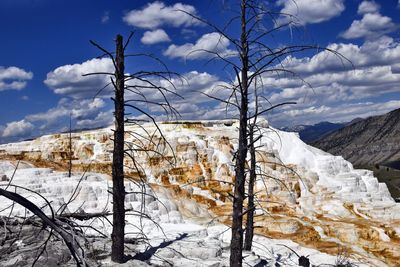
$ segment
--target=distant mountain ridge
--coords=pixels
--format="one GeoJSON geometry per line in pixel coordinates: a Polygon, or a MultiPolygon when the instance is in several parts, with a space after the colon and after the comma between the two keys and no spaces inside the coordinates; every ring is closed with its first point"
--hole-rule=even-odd
{"type": "Polygon", "coordinates": [[[331,132],[344,127],[347,123],[334,123],[328,122],[324,121],[326,122],[321,122],[314,125],[298,125],[291,127],[285,127],[281,128],[282,130],[290,132],[297,132],[302,140],[307,143],[311,143],[319,139],[323,136],[331,132]]]}
{"type": "Polygon", "coordinates": [[[400,161],[400,108],[383,115],[375,116],[360,120],[328,134],[310,144],[335,155],[340,155],[351,162],[356,166],[365,165],[381,164],[391,162],[396,162],[400,161]]]}

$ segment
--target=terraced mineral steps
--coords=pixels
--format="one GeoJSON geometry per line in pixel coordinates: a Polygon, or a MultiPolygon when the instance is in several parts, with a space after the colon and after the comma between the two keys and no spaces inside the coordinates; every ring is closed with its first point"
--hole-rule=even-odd
{"type": "MultiPolygon", "coordinates": [[[[261,147],[258,156],[258,166],[266,178],[256,182],[256,189],[259,206],[256,211],[257,233],[268,237],[291,239],[305,246],[311,247],[334,255],[345,249],[358,261],[367,263],[372,266],[400,266],[400,205],[393,201],[385,184],[379,183],[370,171],[353,169],[352,165],[341,157],[331,155],[303,143],[295,134],[282,132],[272,128],[265,122],[261,122],[263,136],[256,144],[261,147]]],[[[211,122],[189,122],[161,124],[160,126],[169,144],[163,144],[158,148],[160,153],[147,154],[140,152],[134,155],[142,167],[140,171],[129,169],[133,164],[126,158],[127,172],[133,179],[146,177],[154,191],[169,195],[182,213],[190,217],[202,217],[207,213],[224,223],[229,224],[231,210],[230,195],[234,179],[233,154],[237,146],[237,126],[235,122],[217,121],[211,122]],[[200,212],[192,205],[185,205],[191,201],[201,204],[205,212],[200,212]]],[[[0,146],[0,159],[20,159],[31,162],[36,165],[61,169],[65,168],[67,160],[65,153],[68,149],[68,134],[45,136],[32,141],[0,146]]],[[[90,166],[90,171],[110,173],[112,143],[110,137],[112,133],[111,128],[73,134],[74,170],[83,170],[90,166]]],[[[127,129],[138,136],[144,134],[143,129],[130,125],[127,129]]],[[[147,131],[154,132],[155,128],[151,125],[144,125],[147,131]]],[[[132,134],[127,133],[126,138],[133,143],[132,134]]]]}

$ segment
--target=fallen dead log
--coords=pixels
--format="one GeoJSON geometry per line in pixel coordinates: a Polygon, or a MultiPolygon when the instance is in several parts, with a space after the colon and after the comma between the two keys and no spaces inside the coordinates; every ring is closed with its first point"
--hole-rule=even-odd
{"type": "Polygon", "coordinates": [[[102,212],[92,213],[88,213],[82,212],[84,213],[66,213],[58,215],[56,215],[56,218],[65,218],[74,219],[82,221],[88,220],[96,218],[100,218],[108,216],[110,216],[113,214],[110,212],[102,212]]]}
{"type": "Polygon", "coordinates": [[[69,232],[59,225],[56,218],[50,218],[45,214],[43,212],[40,208],[30,201],[24,197],[16,193],[5,190],[0,188],[0,195],[19,204],[27,209],[41,219],[43,223],[52,229],[61,236],[68,248],[71,254],[76,262],[77,266],[82,267],[88,266],[84,259],[83,252],[80,246],[77,242],[73,234],[69,232]]]}

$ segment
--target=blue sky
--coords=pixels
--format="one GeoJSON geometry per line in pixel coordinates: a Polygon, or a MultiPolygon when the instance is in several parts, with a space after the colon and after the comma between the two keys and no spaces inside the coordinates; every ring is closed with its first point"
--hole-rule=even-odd
{"type": "MultiPolygon", "coordinates": [[[[217,119],[233,116],[226,113],[223,105],[203,96],[198,92],[205,92],[224,97],[217,89],[218,85],[228,82],[233,73],[214,62],[207,64],[207,54],[189,52],[201,48],[211,48],[223,53],[231,53],[233,48],[223,40],[211,29],[177,11],[183,9],[222,26],[231,15],[229,8],[235,8],[236,0],[173,1],[109,0],[68,0],[0,0],[0,111],[0,143],[25,139],[44,134],[66,130],[71,113],[75,128],[89,128],[110,125],[112,121],[112,107],[107,90],[95,99],[94,94],[108,81],[105,77],[81,77],[85,73],[102,70],[109,70],[112,66],[107,59],[94,59],[101,53],[91,45],[88,40],[93,40],[111,50],[114,45],[113,39],[118,32],[127,37],[131,30],[135,32],[129,51],[133,53],[151,53],[161,58],[172,70],[185,76],[184,85],[176,79],[178,91],[185,99],[171,99],[183,119],[217,119]]],[[[285,67],[298,73],[312,88],[292,77],[274,76],[263,76],[266,86],[263,93],[274,104],[284,101],[297,101],[297,105],[283,108],[266,115],[274,126],[289,126],[299,124],[311,124],[326,120],[336,122],[383,113],[400,107],[400,45],[399,32],[400,4],[397,0],[375,1],[347,0],[296,0],[295,6],[292,0],[274,1],[265,1],[271,9],[296,15],[298,27],[292,31],[282,30],[271,39],[271,43],[277,46],[288,43],[319,44],[336,50],[351,60],[354,68],[331,55],[318,51],[292,55],[284,60],[285,67]]],[[[127,72],[141,69],[160,69],[158,65],[148,60],[132,59],[127,64],[127,72]]],[[[236,35],[238,30],[232,28],[229,33],[236,35]]],[[[152,109],[153,114],[159,114],[158,109],[152,109]]],[[[286,19],[280,16],[279,21],[286,19]]]]}

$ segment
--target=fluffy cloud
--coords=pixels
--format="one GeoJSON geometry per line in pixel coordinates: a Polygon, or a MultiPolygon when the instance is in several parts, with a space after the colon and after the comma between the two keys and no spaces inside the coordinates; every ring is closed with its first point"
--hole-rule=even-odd
{"type": "Polygon", "coordinates": [[[150,3],[146,6],[139,10],[133,10],[127,13],[122,19],[129,25],[141,28],[150,29],[160,28],[158,27],[165,25],[176,27],[196,25],[200,24],[199,22],[188,15],[178,10],[182,10],[191,14],[196,15],[196,11],[195,7],[186,4],[178,3],[171,6],[166,6],[163,2],[155,1],[157,2],[150,3]]]}
{"type": "Polygon", "coordinates": [[[58,124],[60,122],[60,118],[67,117],[71,115],[72,119],[78,121],[83,120],[94,119],[100,111],[106,104],[102,99],[97,98],[93,99],[73,100],[66,98],[62,98],[58,103],[56,107],[52,108],[45,112],[29,115],[26,118],[27,121],[34,122],[44,122],[48,125],[58,124]]]}
{"type": "MultiPolygon", "coordinates": [[[[338,16],[345,8],[344,4],[344,0],[295,0],[297,1],[289,0],[279,0],[276,4],[283,6],[282,10],[280,12],[283,14],[288,14],[296,17],[296,22],[303,25],[308,24],[318,23],[329,20],[334,17],[338,16]]],[[[283,15],[279,19],[280,23],[285,22],[291,19],[287,16],[283,15]]]]}
{"type": "Polygon", "coordinates": [[[183,75],[184,82],[179,84],[176,88],[177,93],[183,96],[184,98],[181,102],[187,102],[187,99],[191,99],[191,103],[202,104],[212,101],[210,98],[203,94],[203,93],[223,98],[229,96],[228,92],[222,89],[222,86],[227,86],[227,83],[221,80],[217,76],[204,72],[192,71],[183,75]]]}
{"type": "Polygon", "coordinates": [[[9,137],[27,137],[31,136],[32,131],[34,128],[33,124],[24,120],[20,120],[20,121],[11,122],[7,124],[2,133],[2,137],[6,138],[9,137]]]}
{"type": "Polygon", "coordinates": [[[391,72],[395,74],[400,74],[400,64],[395,64],[391,66],[391,72]]]}
{"type": "Polygon", "coordinates": [[[12,66],[13,67],[7,67],[7,68],[0,66],[0,91],[9,90],[20,90],[24,88],[27,84],[26,80],[30,80],[34,77],[32,72],[28,72],[20,68],[12,66]]]}
{"type": "Polygon", "coordinates": [[[275,88],[285,88],[280,91],[271,95],[270,100],[274,102],[279,102],[300,99],[303,101],[309,101],[314,98],[320,102],[329,103],[369,98],[370,97],[379,97],[389,93],[399,92],[398,84],[400,83],[400,78],[398,74],[392,73],[390,66],[383,66],[379,67],[374,67],[344,72],[320,74],[314,74],[304,79],[313,87],[308,87],[299,80],[293,82],[292,87],[283,87],[285,80],[277,79],[266,79],[269,84],[273,84],[275,88]]]}
{"type": "MultiPolygon", "coordinates": [[[[381,114],[400,107],[400,99],[387,102],[380,102],[386,96],[400,92],[400,79],[398,62],[400,62],[400,43],[389,37],[384,36],[374,40],[367,40],[362,45],[338,43],[334,43],[328,46],[345,57],[339,57],[331,53],[322,51],[311,57],[298,57],[291,56],[284,60],[279,67],[284,67],[297,73],[299,77],[291,75],[269,73],[263,76],[264,89],[260,92],[273,104],[289,101],[297,101],[297,105],[284,106],[267,114],[267,118],[276,126],[307,123],[312,124],[325,120],[336,121],[348,121],[356,117],[363,117],[381,114]],[[350,59],[351,63],[344,58],[350,59]],[[311,87],[304,82],[310,83],[311,87]]],[[[185,78],[190,81],[188,86],[177,87],[179,92],[184,92],[185,99],[191,99],[190,103],[184,100],[174,102],[175,107],[180,111],[183,118],[188,119],[215,119],[235,117],[235,109],[227,109],[225,104],[214,101],[198,92],[204,92],[226,100],[229,92],[218,86],[227,84],[208,73],[191,72],[186,74],[185,78]],[[203,85],[199,84],[203,80],[208,80],[203,85]],[[191,90],[192,84],[198,90],[191,90]]],[[[269,103],[264,103],[265,107],[269,107],[269,103]]]]}
{"type": "Polygon", "coordinates": [[[387,102],[382,102],[385,96],[398,94],[400,90],[399,86],[400,82],[399,68],[400,54],[400,44],[389,37],[383,37],[373,41],[366,41],[363,45],[347,44],[332,44],[329,48],[334,49],[350,59],[354,65],[354,69],[350,64],[344,64],[338,57],[326,52],[321,52],[311,57],[299,58],[289,57],[283,62],[283,66],[299,74],[300,78],[289,75],[264,75],[263,83],[267,88],[262,92],[273,104],[287,101],[295,101],[299,104],[293,106],[283,107],[278,111],[268,114],[276,125],[305,124],[312,124],[323,120],[338,121],[348,121],[355,117],[363,117],[381,114],[400,107],[400,98],[387,102]],[[307,84],[301,79],[305,80],[307,84]]]}
{"type": "Polygon", "coordinates": [[[328,48],[335,51],[341,55],[341,57],[330,52],[322,52],[318,53],[312,57],[296,58],[291,56],[287,57],[284,63],[285,67],[289,68],[297,73],[301,75],[306,75],[314,73],[328,73],[358,69],[366,67],[391,65],[400,62],[400,44],[392,38],[385,36],[374,40],[367,40],[362,45],[358,45],[350,43],[346,44],[342,43],[334,43],[329,45],[328,48]]]}
{"type": "Polygon", "coordinates": [[[375,38],[394,31],[397,27],[392,21],[391,17],[384,16],[379,13],[380,7],[378,4],[373,1],[363,1],[359,6],[358,10],[358,14],[363,15],[362,19],[353,21],[349,29],[342,33],[341,36],[346,39],[365,38],[375,38]]]}
{"type": "MultiPolygon", "coordinates": [[[[154,81],[154,83],[164,87],[176,93],[178,95],[170,94],[171,93],[166,94],[168,100],[184,119],[189,117],[186,115],[191,115],[195,114],[195,111],[204,110],[200,106],[209,105],[213,100],[201,93],[205,93],[225,97],[224,92],[219,92],[218,87],[221,84],[225,84],[215,76],[205,72],[192,71],[182,75],[181,77],[174,77],[168,82],[164,80],[154,81]],[[192,107],[198,107],[190,111],[188,109],[188,99],[192,107]],[[182,96],[180,98],[176,95],[182,96]]],[[[163,95],[153,89],[142,89],[141,91],[149,101],[163,103],[165,102],[163,95]]],[[[162,107],[155,105],[147,105],[143,103],[136,103],[136,105],[140,105],[145,110],[147,110],[154,114],[157,113],[162,119],[166,119],[164,110],[162,107]]],[[[138,99],[137,95],[127,93],[126,98],[127,100],[132,99],[138,99]]]]}
{"type": "MultiPolygon", "coordinates": [[[[29,137],[68,130],[69,119],[70,113],[72,116],[73,128],[92,128],[110,125],[113,121],[112,105],[104,99],[97,98],[93,99],[87,86],[99,88],[99,83],[104,82],[101,80],[88,80],[82,78],[81,74],[86,72],[101,71],[107,71],[104,65],[108,66],[112,62],[104,62],[104,60],[90,60],[81,64],[69,65],[62,66],[49,73],[46,82],[53,90],[66,96],[59,101],[57,105],[44,112],[29,115],[19,122],[10,122],[9,125],[0,126],[0,142],[4,142],[17,141],[29,137]],[[21,128],[34,130],[34,135],[27,131],[23,135],[22,130],[14,131],[20,133],[13,136],[9,136],[11,127],[17,128],[18,124],[21,128]]],[[[226,98],[226,92],[221,92],[217,91],[218,85],[223,84],[218,77],[205,72],[193,71],[183,74],[183,78],[176,77],[172,81],[176,87],[172,87],[168,82],[153,78],[152,82],[166,87],[171,90],[175,91],[186,99],[175,97],[171,94],[167,94],[168,98],[176,109],[180,112],[183,118],[197,118],[204,119],[208,117],[217,118],[224,115],[224,108],[219,108],[214,110],[215,105],[211,99],[199,92],[205,92],[226,98]]],[[[162,95],[154,90],[149,88],[140,88],[141,92],[146,95],[148,100],[153,101],[163,101],[162,95]]],[[[162,110],[154,106],[136,103],[138,105],[146,111],[150,111],[159,119],[166,119],[162,110]]],[[[126,99],[137,99],[139,96],[127,92],[126,99]]],[[[138,113],[129,108],[129,112],[133,117],[138,113]]],[[[138,84],[141,82],[135,81],[130,81],[129,85],[138,84]]]]}
{"type": "Polygon", "coordinates": [[[359,5],[357,13],[361,15],[368,13],[375,13],[379,12],[380,8],[380,6],[374,1],[364,1],[359,5]]]}
{"type": "MultiPolygon", "coordinates": [[[[400,58],[400,44],[387,37],[384,37],[375,41],[367,41],[363,45],[359,46],[352,44],[333,44],[329,47],[336,50],[351,61],[354,68],[349,63],[345,64],[336,56],[325,52],[321,52],[310,58],[299,58],[289,57],[283,62],[283,66],[298,74],[315,88],[320,88],[320,91],[328,90],[325,94],[329,94],[329,88],[336,86],[336,92],[335,96],[345,99],[365,98],[374,95],[378,96],[399,90],[397,85],[400,83],[400,75],[396,72],[400,58]]],[[[308,87],[301,80],[295,77],[289,76],[278,77],[273,75],[264,77],[264,82],[274,88],[286,88],[278,94],[284,98],[288,97],[289,92],[301,92],[300,88],[308,87]]]]}
{"type": "Polygon", "coordinates": [[[51,108],[45,112],[28,115],[23,120],[11,122],[4,126],[0,126],[0,143],[10,142],[51,133],[66,131],[69,129],[69,125],[70,115],[71,115],[73,125],[73,129],[84,129],[109,126],[113,121],[113,114],[103,99],[78,99],[62,98],[55,107],[51,108]]]}
{"type": "MultiPolygon", "coordinates": [[[[62,66],[49,73],[45,83],[57,93],[65,95],[56,106],[44,112],[27,116],[26,120],[38,126],[37,128],[42,130],[42,133],[54,132],[64,128],[71,113],[74,122],[78,128],[88,128],[108,125],[112,123],[112,115],[111,106],[106,103],[101,99],[93,99],[92,88],[101,88],[101,86],[106,80],[100,79],[88,80],[80,75],[83,73],[98,71],[111,71],[101,65],[111,66],[112,62],[104,62],[104,60],[92,60],[79,64],[62,66]],[[73,97],[72,101],[69,97],[73,97]]],[[[177,77],[171,80],[175,86],[174,88],[169,82],[157,79],[152,79],[153,84],[164,86],[182,96],[186,99],[182,99],[171,94],[167,94],[168,99],[172,102],[178,111],[184,116],[194,114],[187,105],[187,99],[193,100],[192,108],[195,104],[200,106],[212,100],[198,92],[203,92],[214,93],[214,90],[220,82],[217,77],[203,72],[192,71],[184,74],[182,78],[177,77]]],[[[141,93],[143,93],[149,101],[160,102],[164,101],[162,94],[151,88],[140,88],[141,93]]],[[[150,111],[157,116],[163,115],[163,109],[158,106],[135,103],[145,110],[150,111]]],[[[131,93],[127,91],[125,96],[127,100],[132,100],[140,98],[137,94],[131,93]]],[[[127,85],[144,85],[142,81],[130,80],[127,85]]],[[[130,109],[134,116],[137,112],[130,109]]],[[[203,109],[201,113],[205,113],[203,109]]]]}
{"type": "Polygon", "coordinates": [[[208,58],[213,57],[212,53],[218,53],[222,56],[226,56],[227,57],[235,55],[237,53],[235,51],[228,48],[230,44],[229,40],[222,36],[216,32],[205,34],[194,43],[188,43],[181,45],[170,45],[163,55],[173,58],[179,58],[191,60],[197,59],[208,58]]]}
{"type": "Polygon", "coordinates": [[[97,116],[92,119],[79,120],[77,123],[78,128],[82,128],[86,129],[108,126],[113,122],[113,114],[111,110],[107,111],[103,111],[97,114],[97,116]]]}
{"type": "Polygon", "coordinates": [[[168,35],[165,31],[161,29],[156,29],[158,30],[150,31],[146,31],[141,39],[141,42],[144,44],[152,44],[164,42],[169,42],[171,41],[168,35]]]}
{"type": "MultiPolygon", "coordinates": [[[[175,89],[165,82],[161,81],[161,84],[174,91],[183,97],[183,99],[172,95],[168,96],[169,101],[178,112],[182,119],[198,119],[225,118],[225,108],[218,108],[219,103],[203,94],[204,93],[220,98],[225,99],[229,96],[229,91],[222,89],[221,85],[227,85],[226,82],[221,81],[218,77],[205,72],[192,71],[182,75],[182,79],[178,78],[171,79],[175,86],[175,89]]],[[[150,106],[149,109],[159,120],[167,120],[164,110],[158,106],[150,106]]],[[[152,101],[163,101],[162,95],[149,92],[143,92],[150,97],[152,101]]],[[[172,117],[171,119],[178,119],[172,117]]]]}
{"type": "MultiPolygon", "coordinates": [[[[76,98],[94,97],[99,90],[109,83],[109,76],[105,75],[101,75],[83,76],[83,74],[98,72],[111,72],[112,74],[114,68],[111,60],[106,58],[101,59],[92,59],[80,64],[66,65],[57,68],[47,74],[47,79],[43,82],[57,94],[69,96],[76,98]]],[[[107,94],[111,90],[103,90],[102,94],[107,94]]]]}
{"type": "Polygon", "coordinates": [[[374,38],[381,35],[394,31],[396,29],[396,25],[392,21],[391,17],[383,16],[378,13],[366,13],[361,20],[357,20],[353,21],[349,29],[347,29],[343,34],[342,32],[341,36],[346,39],[365,38],[374,38]]]}

